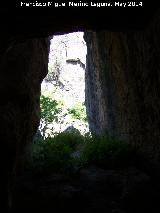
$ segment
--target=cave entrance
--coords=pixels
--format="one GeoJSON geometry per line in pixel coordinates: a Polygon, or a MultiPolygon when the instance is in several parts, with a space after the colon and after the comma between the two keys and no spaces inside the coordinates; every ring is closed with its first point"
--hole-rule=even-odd
{"type": "Polygon", "coordinates": [[[88,123],[86,114],[85,99],[85,75],[86,61],[87,47],[83,37],[84,33],[82,32],[75,32],[62,35],[55,35],[51,38],[50,43],[50,48],[48,68],[48,74],[43,81],[41,87],[41,119],[39,128],[41,135],[45,138],[49,136],[53,136],[58,133],[66,131],[78,131],[83,135],[90,130],[88,128],[88,123]]]}

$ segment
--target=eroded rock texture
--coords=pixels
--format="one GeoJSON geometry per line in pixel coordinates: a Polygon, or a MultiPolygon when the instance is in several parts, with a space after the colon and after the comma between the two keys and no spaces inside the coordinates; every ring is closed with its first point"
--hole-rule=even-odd
{"type": "MultiPolygon", "coordinates": [[[[42,38],[50,35],[86,29],[97,30],[101,29],[108,30],[115,29],[119,31],[121,29],[125,30],[135,28],[139,29],[147,26],[149,20],[153,13],[151,4],[149,14],[146,9],[119,13],[111,11],[106,13],[104,10],[97,17],[94,9],[89,16],[88,12],[73,10],[67,11],[67,16],[60,16],[60,11],[47,10],[45,14],[41,9],[35,16],[35,10],[23,10],[15,11],[14,9],[0,8],[0,15],[1,31],[0,40],[0,144],[0,193],[1,197],[0,202],[0,212],[6,212],[10,201],[8,198],[8,191],[12,190],[9,186],[15,166],[22,162],[25,145],[31,142],[33,136],[36,131],[39,124],[39,107],[40,85],[47,72],[48,54],[48,40],[42,38]],[[25,39],[27,37],[33,39],[25,39]]],[[[118,136],[131,141],[145,150],[155,159],[159,159],[159,107],[160,103],[159,92],[159,42],[160,33],[159,26],[159,19],[157,16],[155,20],[144,32],[130,32],[126,33],[100,32],[99,33],[87,32],[86,37],[88,48],[87,86],[87,103],[91,128],[98,133],[102,132],[106,129],[118,136]]]]}
{"type": "MultiPolygon", "coordinates": [[[[13,180],[13,173],[16,167],[19,167],[19,163],[21,163],[24,155],[24,151],[26,147],[32,140],[33,136],[38,128],[40,116],[40,108],[39,103],[41,83],[43,79],[47,73],[48,69],[48,64],[49,40],[41,38],[42,39],[24,39],[23,41],[15,42],[8,43],[8,44],[1,55],[0,62],[0,138],[1,142],[0,157],[0,170],[1,174],[0,179],[0,191],[2,199],[0,201],[0,209],[6,209],[8,205],[8,191],[12,190],[9,186],[11,179],[13,180]]],[[[11,202],[10,198],[9,202],[11,202]]]]}
{"type": "Polygon", "coordinates": [[[86,100],[91,131],[92,131],[98,134],[107,130],[114,135],[123,139],[128,140],[138,146],[145,152],[149,154],[152,159],[160,160],[160,146],[159,142],[160,138],[160,101],[159,97],[160,91],[160,67],[159,63],[160,57],[160,35],[159,16],[156,16],[150,25],[144,31],[124,32],[109,32],[105,31],[101,32],[95,32],[89,31],[85,33],[85,38],[88,48],[86,76],[86,100]]]}

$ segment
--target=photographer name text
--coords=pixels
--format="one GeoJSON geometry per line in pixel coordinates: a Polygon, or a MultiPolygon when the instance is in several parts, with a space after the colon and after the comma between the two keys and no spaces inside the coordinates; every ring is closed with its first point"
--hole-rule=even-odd
{"type": "Polygon", "coordinates": [[[123,2],[119,1],[111,2],[81,2],[83,1],[75,2],[72,1],[68,2],[56,2],[50,1],[43,3],[45,2],[34,1],[36,2],[25,2],[21,1],[20,4],[21,7],[98,7],[96,8],[105,7],[137,7],[141,7],[143,6],[143,2],[137,1],[133,1],[123,2]]]}

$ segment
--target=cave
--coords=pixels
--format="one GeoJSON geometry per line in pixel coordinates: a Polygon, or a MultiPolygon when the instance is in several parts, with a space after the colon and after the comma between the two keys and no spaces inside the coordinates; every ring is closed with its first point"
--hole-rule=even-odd
{"type": "MultiPolygon", "coordinates": [[[[86,7],[82,14],[81,8],[68,8],[68,15],[64,18],[59,16],[59,9],[61,9],[62,14],[66,8],[59,8],[53,13],[53,8],[19,8],[12,5],[9,7],[2,5],[0,12],[1,31],[0,52],[0,82],[1,90],[0,113],[1,126],[0,131],[1,146],[0,155],[0,169],[1,173],[0,182],[0,191],[1,195],[0,204],[0,212],[10,212],[12,208],[12,187],[16,179],[16,175],[23,167],[23,163],[25,156],[25,152],[32,141],[39,125],[40,117],[40,105],[41,83],[47,74],[48,70],[48,60],[50,36],[54,34],[62,34],[81,30],[85,32],[84,37],[88,47],[86,77],[86,100],[90,129],[97,134],[101,134],[108,130],[113,135],[132,144],[146,156],[145,161],[142,166],[145,169],[151,174],[154,183],[159,183],[160,149],[160,120],[159,116],[160,100],[160,89],[159,85],[160,77],[159,73],[160,65],[159,61],[160,53],[160,19],[159,10],[156,5],[146,5],[142,8],[132,8],[128,10],[117,8],[108,9],[108,13],[106,13],[104,8],[98,9],[102,11],[96,18],[95,14],[98,8],[92,8],[90,15],[86,7]],[[146,7],[149,6],[149,13],[146,7]]],[[[150,206],[150,212],[156,202],[151,183],[149,192],[153,195],[154,204],[150,206]]],[[[152,200],[144,200],[145,212],[148,210],[147,202],[152,204],[152,200]]],[[[132,212],[131,208],[128,212],[132,212]]]]}
{"type": "Polygon", "coordinates": [[[41,94],[40,103],[42,115],[38,132],[39,132],[39,137],[45,135],[44,137],[51,135],[53,136],[61,132],[66,131],[78,131],[83,135],[89,131],[86,112],[85,101],[85,75],[86,59],[87,49],[86,44],[83,37],[84,32],[73,32],[68,34],[58,35],[53,36],[50,42],[50,47],[48,69],[48,73],[44,79],[41,85],[41,94]],[[49,100],[53,107],[48,110],[49,105],[49,100]],[[54,108],[54,102],[55,104],[55,111],[54,108]],[[45,100],[48,100],[46,104],[45,100]]]}

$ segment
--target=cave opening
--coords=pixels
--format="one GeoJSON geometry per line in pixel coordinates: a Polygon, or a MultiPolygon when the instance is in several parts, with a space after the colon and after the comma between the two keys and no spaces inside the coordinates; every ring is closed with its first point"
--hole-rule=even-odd
{"type": "MultiPolygon", "coordinates": [[[[9,212],[2,210],[10,207],[12,197],[13,203],[13,212],[68,212],[121,212],[125,213],[142,212],[156,212],[159,207],[160,188],[159,179],[160,158],[159,109],[160,104],[159,93],[159,74],[160,18],[158,10],[152,18],[153,12],[151,5],[148,13],[145,6],[144,10],[137,7],[136,11],[131,9],[125,13],[126,8],[118,14],[116,10],[109,13],[104,10],[97,17],[94,9],[90,16],[87,11],[70,13],[67,10],[67,16],[63,17],[58,10],[57,15],[52,11],[44,15],[42,11],[36,16],[27,11],[17,12],[2,7],[0,11],[2,23],[1,44],[1,74],[0,78],[1,84],[1,162],[0,166],[1,176],[1,182],[0,186],[1,192],[0,212],[9,212]],[[82,28],[90,29],[86,34],[86,39],[88,51],[87,55],[90,65],[88,72],[89,76],[87,96],[92,100],[88,103],[92,122],[91,128],[99,132],[104,129],[109,129],[118,136],[136,145],[148,158],[138,155],[124,144],[107,138],[110,143],[106,144],[106,140],[93,138],[86,147],[85,154],[82,159],[79,152],[75,151],[75,145],[71,140],[70,148],[63,142],[61,137],[57,137],[57,143],[52,143],[49,137],[48,143],[33,142],[32,155],[29,162],[25,162],[25,170],[23,174],[17,174],[15,181],[15,190],[12,194],[15,167],[19,164],[23,163],[24,151],[31,141],[37,129],[39,122],[39,102],[41,82],[47,72],[48,43],[47,36],[52,33],[69,31],[82,28]],[[101,32],[92,32],[96,28],[104,30],[101,32]],[[10,19],[5,19],[7,13],[11,15],[10,19]],[[153,163],[148,162],[149,158],[153,163]]],[[[75,139],[82,142],[78,147],[81,152],[84,142],[81,137],[75,139]]],[[[72,59],[65,63],[78,63],[72,59]]]]}
{"type": "MultiPolygon", "coordinates": [[[[43,120],[40,124],[40,130],[41,135],[34,139],[34,142],[31,147],[31,156],[27,165],[27,174],[23,175],[25,180],[20,180],[18,186],[21,190],[26,189],[30,191],[35,197],[17,190],[16,201],[18,205],[18,200],[22,200],[21,205],[14,208],[24,209],[26,198],[28,202],[27,210],[34,209],[40,211],[50,212],[51,209],[57,212],[75,211],[75,208],[79,207],[78,212],[82,212],[89,209],[89,212],[101,212],[105,209],[115,209],[114,205],[110,207],[111,200],[108,198],[116,199],[116,194],[123,183],[123,181],[128,174],[124,172],[122,176],[118,173],[132,164],[132,160],[135,153],[129,148],[128,144],[107,135],[102,136],[86,134],[82,135],[74,131],[77,126],[66,132],[65,130],[73,124],[72,122],[68,124],[65,123],[64,114],[61,109],[66,103],[66,108],[70,113],[70,115],[78,116],[77,120],[82,117],[71,108],[76,104],[78,99],[83,103],[86,97],[85,91],[85,72],[86,64],[84,63],[87,51],[83,39],[83,33],[79,34],[72,34],[70,39],[67,34],[60,36],[54,36],[51,40],[48,69],[50,70],[41,85],[41,111],[44,121],[48,126],[43,125],[43,120]],[[82,43],[82,47],[78,46],[78,50],[85,49],[83,58],[79,53],[75,44],[79,42],[74,40],[73,37],[81,38],[82,43]],[[78,84],[80,77],[82,80],[80,85],[77,89],[79,97],[75,97],[72,88],[78,84]],[[62,112],[62,123],[58,123],[58,119],[62,112]],[[70,42],[75,49],[68,48],[70,42]],[[80,71],[83,72],[83,77],[78,75],[80,71]],[[100,198],[97,202],[96,192],[100,198]],[[72,74],[74,68],[77,72],[72,74]],[[84,94],[79,94],[82,89],[84,94]],[[28,184],[25,189],[24,184],[28,184]],[[53,128],[57,125],[57,129],[53,128]]],[[[101,125],[105,119],[104,109],[105,107],[104,96],[109,95],[102,92],[100,78],[106,77],[100,75],[98,68],[105,72],[103,66],[97,66],[100,60],[95,61],[93,57],[90,61],[92,64],[92,72],[90,71],[89,79],[87,79],[88,93],[88,97],[92,98],[90,106],[91,115],[95,128],[98,132],[101,125]],[[96,125],[93,120],[97,121],[96,125]]],[[[89,46],[94,48],[91,56],[98,55],[93,51],[97,50],[97,41],[89,46]]],[[[95,32],[88,32],[88,38],[95,38],[95,32]]],[[[124,195],[121,189],[119,198],[124,195]]]]}
{"type": "Polygon", "coordinates": [[[48,67],[48,74],[44,79],[41,85],[41,94],[40,101],[41,113],[41,117],[39,129],[39,133],[43,138],[52,137],[62,132],[71,132],[76,131],[83,135],[89,132],[89,128],[87,116],[86,112],[85,97],[85,76],[86,62],[87,48],[86,43],[83,37],[85,32],[73,32],[68,34],[58,35],[53,35],[50,39],[50,47],[48,67]]]}
{"type": "MultiPolygon", "coordinates": [[[[67,135],[59,134],[53,141],[51,137],[48,137],[44,140],[35,141],[32,145],[32,155],[29,162],[24,166],[28,167],[22,177],[17,177],[17,182],[14,199],[14,208],[16,213],[19,210],[26,212],[32,210],[40,212],[49,212],[53,210],[56,212],[65,212],[67,211],[74,212],[78,205],[78,212],[103,212],[107,210],[110,212],[132,212],[134,203],[134,211],[138,209],[146,210],[145,200],[152,190],[148,186],[150,183],[150,176],[145,172],[136,167],[139,162],[138,155],[127,144],[109,137],[96,137],[90,138],[88,137],[84,145],[84,138],[79,135],[67,135]],[[127,201],[125,207],[123,204],[127,201]],[[129,211],[125,210],[129,207],[129,211]],[[137,200],[137,193],[139,196],[137,200]],[[128,190],[130,194],[128,196],[128,190]]],[[[94,56],[93,60],[92,72],[90,84],[90,96],[94,97],[92,101],[92,114],[95,119],[97,115],[102,119],[97,119],[96,130],[102,123],[107,127],[109,126],[102,121],[108,121],[102,111],[105,104],[103,101],[104,96],[108,98],[108,93],[111,94],[110,97],[115,97],[113,92],[100,87],[99,77],[103,78],[107,77],[107,81],[102,81],[102,86],[109,86],[113,89],[111,83],[113,83],[112,74],[108,71],[107,75],[101,75],[102,71],[106,72],[106,66],[99,64],[100,60],[95,60],[98,54],[102,54],[99,56],[101,60],[109,57],[108,53],[108,49],[101,48],[99,53],[96,54],[98,39],[105,45],[107,35],[98,34],[94,37],[95,31],[88,36],[88,39],[97,37],[95,43],[91,39],[92,44],[89,46],[93,48],[92,56],[94,56]],[[95,107],[100,108],[96,114],[95,107]]],[[[42,86],[45,92],[49,94],[48,88],[53,85],[54,89],[58,85],[63,91],[64,85],[59,75],[59,66],[58,59],[54,61],[56,69],[56,75],[51,75],[53,71],[49,63],[49,69],[51,69],[42,86]],[[45,84],[53,80],[52,84],[47,85],[47,89],[45,90],[45,84]]],[[[65,43],[61,42],[65,50],[62,54],[64,54],[65,64],[73,66],[78,65],[84,67],[79,58],[69,58],[65,43]]],[[[121,48],[115,45],[116,50],[110,53],[114,53],[114,62],[119,57],[115,54],[121,54],[121,48]]],[[[57,102],[53,101],[53,107],[57,106],[57,102]]],[[[50,104],[50,99],[43,99],[44,103],[47,100],[50,104]]],[[[119,86],[117,92],[118,95],[121,87],[119,86]]],[[[113,104],[109,102],[110,110],[113,104]]],[[[120,35],[115,32],[114,36],[120,35]]],[[[64,89],[68,92],[68,88],[64,89]]],[[[152,199],[152,195],[148,197],[152,199]]],[[[58,109],[56,114],[59,114],[58,109]]],[[[106,65],[104,60],[102,61],[106,65]]],[[[124,118],[122,122],[124,123],[124,118]]]]}

